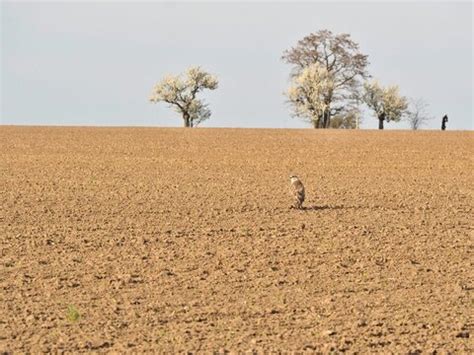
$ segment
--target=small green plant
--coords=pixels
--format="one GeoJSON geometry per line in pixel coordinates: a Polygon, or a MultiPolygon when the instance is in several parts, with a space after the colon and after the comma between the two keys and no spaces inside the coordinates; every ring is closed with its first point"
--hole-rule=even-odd
{"type": "Polygon", "coordinates": [[[66,316],[69,321],[74,322],[78,321],[80,318],[80,314],[73,304],[68,306],[67,314],[66,316]]]}
{"type": "Polygon", "coordinates": [[[163,339],[164,339],[167,334],[166,333],[165,329],[159,329],[156,334],[156,338],[155,342],[158,343],[163,339]]]}

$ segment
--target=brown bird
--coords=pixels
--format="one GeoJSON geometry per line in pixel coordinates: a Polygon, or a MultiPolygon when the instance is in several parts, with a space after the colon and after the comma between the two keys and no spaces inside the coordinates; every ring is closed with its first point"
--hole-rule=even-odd
{"type": "Polygon", "coordinates": [[[302,209],[302,205],[305,199],[305,189],[303,184],[300,179],[296,176],[290,176],[290,192],[294,199],[295,199],[294,208],[298,209],[302,209]]]}

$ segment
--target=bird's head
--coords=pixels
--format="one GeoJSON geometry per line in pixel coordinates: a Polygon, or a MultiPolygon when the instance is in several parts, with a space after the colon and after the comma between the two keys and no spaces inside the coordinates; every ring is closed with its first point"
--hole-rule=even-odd
{"type": "Polygon", "coordinates": [[[291,184],[292,183],[295,181],[299,180],[299,178],[297,177],[298,176],[292,175],[290,177],[291,184]]]}

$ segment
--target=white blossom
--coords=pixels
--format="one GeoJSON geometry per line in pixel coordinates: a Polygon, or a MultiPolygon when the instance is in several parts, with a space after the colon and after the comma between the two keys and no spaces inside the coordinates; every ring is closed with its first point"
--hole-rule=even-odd
{"type": "Polygon", "coordinates": [[[383,121],[399,121],[407,111],[408,104],[406,98],[399,93],[399,87],[395,85],[384,87],[379,84],[376,80],[364,83],[364,93],[362,98],[369,108],[370,108],[374,111],[375,115],[380,121],[379,128],[383,129],[383,121]]]}
{"type": "Polygon", "coordinates": [[[289,101],[293,107],[293,111],[295,116],[306,118],[310,122],[317,128],[319,124],[324,116],[330,109],[328,97],[331,97],[334,89],[334,81],[330,73],[322,66],[316,63],[302,69],[299,74],[292,78],[292,83],[286,93],[289,101]]]}
{"type": "Polygon", "coordinates": [[[185,127],[191,127],[196,126],[201,122],[209,118],[212,113],[206,104],[195,96],[204,89],[216,90],[218,86],[218,81],[216,77],[204,71],[199,67],[192,67],[186,70],[185,75],[174,76],[170,75],[165,76],[159,83],[155,85],[149,100],[154,103],[161,102],[165,102],[169,104],[179,113],[183,116],[184,123],[185,127]]]}

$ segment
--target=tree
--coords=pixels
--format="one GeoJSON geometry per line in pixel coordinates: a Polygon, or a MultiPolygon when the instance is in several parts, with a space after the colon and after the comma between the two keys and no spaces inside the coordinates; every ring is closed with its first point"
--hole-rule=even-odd
{"type": "Polygon", "coordinates": [[[292,84],[289,88],[286,93],[288,100],[293,106],[293,112],[294,116],[302,117],[309,121],[315,128],[322,128],[323,120],[330,107],[325,103],[325,98],[334,88],[334,82],[326,69],[318,64],[313,64],[303,69],[297,76],[292,77],[292,84]]]}
{"type": "Polygon", "coordinates": [[[161,102],[166,102],[178,112],[182,115],[185,127],[194,127],[211,116],[211,112],[207,105],[196,97],[198,93],[205,89],[215,90],[218,86],[218,81],[216,77],[204,71],[199,67],[191,67],[186,71],[184,79],[181,75],[175,76],[167,75],[162,81],[155,85],[151,94],[150,101],[154,103],[161,102]]]}
{"type": "Polygon", "coordinates": [[[384,129],[384,121],[388,122],[393,121],[398,122],[406,112],[408,106],[406,98],[400,95],[398,86],[394,85],[395,86],[382,87],[376,80],[364,83],[364,91],[362,99],[369,108],[373,110],[379,121],[379,129],[384,129]]]}
{"type": "Polygon", "coordinates": [[[406,121],[409,123],[412,130],[417,130],[429,120],[433,119],[433,117],[428,115],[427,111],[428,105],[423,98],[418,98],[416,99],[409,99],[409,107],[406,116],[406,121]]]}
{"type": "Polygon", "coordinates": [[[342,115],[337,115],[333,117],[332,118],[330,124],[330,128],[349,129],[358,129],[361,120],[360,111],[356,108],[355,108],[342,115]]]}
{"type": "Polygon", "coordinates": [[[359,97],[361,84],[361,79],[365,79],[369,77],[366,68],[368,64],[368,56],[361,53],[358,44],[351,40],[349,34],[344,34],[334,35],[330,30],[321,30],[305,37],[298,42],[296,46],[284,52],[282,58],[286,63],[294,65],[291,75],[291,77],[297,77],[307,68],[315,64],[317,64],[326,70],[332,82],[332,90],[325,91],[322,100],[326,108],[323,115],[319,119],[321,123],[314,128],[328,128],[332,116],[344,112],[346,105],[350,102],[355,100],[359,97]]]}

